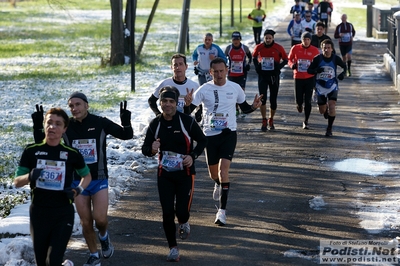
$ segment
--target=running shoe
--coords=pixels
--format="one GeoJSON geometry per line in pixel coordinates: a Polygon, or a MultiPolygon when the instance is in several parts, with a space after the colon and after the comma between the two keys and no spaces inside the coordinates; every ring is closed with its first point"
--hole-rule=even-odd
{"type": "Polygon", "coordinates": [[[111,257],[112,256],[114,252],[114,248],[110,241],[110,238],[108,232],[107,233],[107,238],[105,240],[101,240],[100,235],[98,235],[99,240],[101,244],[102,254],[103,257],[107,259],[111,257]]]}
{"type": "Polygon", "coordinates": [[[329,137],[333,135],[332,133],[332,129],[331,128],[327,128],[325,136],[329,137]]]}
{"type": "Polygon", "coordinates": [[[299,113],[302,113],[303,109],[303,106],[302,105],[298,105],[296,106],[299,113]]]}
{"type": "Polygon", "coordinates": [[[64,266],[74,266],[74,263],[70,260],[66,259],[68,260],[66,260],[61,264],[64,266]]]}
{"type": "Polygon", "coordinates": [[[178,262],[180,259],[178,246],[177,248],[176,246],[171,248],[167,257],[167,261],[172,262],[178,262]]]}
{"type": "Polygon", "coordinates": [[[273,122],[273,118],[269,118],[268,121],[269,128],[270,130],[274,130],[275,128],[273,122]]]}
{"type": "Polygon", "coordinates": [[[226,217],[225,210],[223,209],[218,209],[218,212],[216,214],[215,224],[218,224],[220,226],[224,226],[226,223],[226,217]]]}
{"type": "Polygon", "coordinates": [[[348,76],[349,78],[352,74],[351,75],[351,71],[352,70],[348,69],[348,76]]]}
{"type": "Polygon", "coordinates": [[[309,129],[308,125],[308,121],[304,121],[303,124],[303,129],[309,129]]]}
{"type": "Polygon", "coordinates": [[[87,264],[82,265],[85,266],[101,266],[101,262],[100,258],[98,258],[94,256],[90,256],[86,263],[87,264]]]}
{"type": "Polygon", "coordinates": [[[213,198],[215,201],[219,201],[220,195],[221,186],[216,183],[215,184],[213,194],[213,198]]]}
{"type": "Polygon", "coordinates": [[[179,227],[179,236],[181,239],[185,239],[189,236],[190,232],[190,226],[188,222],[187,222],[183,224],[180,224],[179,227]]]}
{"type": "Polygon", "coordinates": [[[268,131],[267,130],[267,127],[268,121],[265,117],[264,119],[263,117],[261,130],[264,132],[268,131]]]}

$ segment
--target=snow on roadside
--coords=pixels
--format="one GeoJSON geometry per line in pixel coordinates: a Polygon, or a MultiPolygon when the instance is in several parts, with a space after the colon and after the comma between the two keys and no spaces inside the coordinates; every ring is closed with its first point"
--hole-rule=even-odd
{"type": "MultiPolygon", "coordinates": [[[[132,113],[132,118],[135,137],[131,140],[123,141],[109,137],[107,149],[110,175],[110,203],[116,203],[121,193],[132,188],[143,178],[141,174],[144,170],[156,167],[156,160],[152,158],[146,158],[142,156],[140,149],[144,133],[149,121],[155,116],[148,107],[147,101],[152,89],[145,85],[152,81],[156,82],[170,75],[169,65],[161,66],[161,71],[157,73],[136,73],[136,94],[125,93],[130,90],[130,74],[122,73],[111,76],[100,76],[91,80],[75,82],[59,80],[55,81],[26,80],[20,81],[0,81],[0,91],[2,98],[0,112],[0,129],[8,134],[0,134],[0,152],[11,159],[7,162],[14,169],[24,146],[33,140],[30,129],[32,125],[30,115],[34,110],[36,104],[42,104],[46,110],[54,106],[60,106],[67,110],[66,104],[68,95],[74,91],[81,91],[89,97],[89,104],[107,97],[111,94],[125,95],[128,102],[128,108],[132,113]]],[[[2,238],[0,242],[0,264],[9,266],[20,265],[28,266],[33,265],[33,253],[29,233],[28,202],[13,209],[9,218],[0,220],[0,234],[17,234],[26,235],[13,238],[2,238]]],[[[45,64],[48,59],[44,58],[36,59],[24,58],[16,58],[12,59],[0,59],[0,71],[17,74],[23,72],[23,68],[18,68],[22,64],[30,63],[45,64]]],[[[71,14],[73,18],[68,23],[98,19],[109,19],[109,11],[78,11],[71,14]]],[[[287,8],[276,11],[265,23],[264,28],[274,28],[287,14],[287,8]]],[[[119,124],[119,106],[113,107],[95,114],[107,117],[119,124]]],[[[310,207],[321,207],[326,206],[322,196],[318,196],[309,202],[310,207]]],[[[84,62],[76,63],[74,58],[61,58],[68,67],[79,69],[79,65],[84,62]]],[[[364,29],[357,29],[357,39],[369,39],[375,41],[375,39],[366,38],[364,29]]],[[[243,33],[244,43],[252,43],[252,32],[243,33]]],[[[76,216],[74,234],[81,233],[78,214],[76,216]]],[[[334,11],[333,23],[340,23],[340,14],[334,11]]],[[[316,254],[305,254],[304,258],[314,260],[316,254]]],[[[204,33],[205,28],[193,29],[192,32],[204,33]]],[[[288,7],[294,3],[290,0],[285,0],[288,7]]],[[[188,71],[189,78],[195,79],[192,72],[188,71]]],[[[393,223],[400,223],[391,216],[393,223]]],[[[84,240],[82,239],[77,244],[84,244],[84,240]]],[[[369,211],[374,212],[373,205],[369,211]]],[[[175,12],[179,15],[180,11],[175,12]]]]}

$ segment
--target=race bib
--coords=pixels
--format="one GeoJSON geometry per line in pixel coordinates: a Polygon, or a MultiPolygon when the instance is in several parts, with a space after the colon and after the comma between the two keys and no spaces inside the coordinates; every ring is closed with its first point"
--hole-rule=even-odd
{"type": "Polygon", "coordinates": [[[167,151],[163,151],[163,155],[161,160],[160,163],[161,167],[165,170],[169,172],[171,172],[183,170],[183,155],[176,153],[167,151]]]}
{"type": "Polygon", "coordinates": [[[59,191],[64,189],[65,180],[66,172],[65,161],[58,161],[39,159],[37,163],[36,169],[37,168],[43,169],[40,176],[36,181],[36,187],[39,188],[49,190],[54,190],[59,191]]]}
{"type": "Polygon", "coordinates": [[[298,72],[307,72],[307,70],[311,63],[311,61],[307,59],[299,59],[297,60],[298,66],[298,72]]]}
{"type": "Polygon", "coordinates": [[[73,147],[79,150],[79,151],[82,155],[84,159],[86,164],[92,164],[97,162],[98,160],[97,155],[96,140],[94,139],[80,139],[76,140],[73,140],[72,144],[72,148],[73,147]]]}
{"type": "Polygon", "coordinates": [[[224,114],[215,114],[215,115],[211,117],[210,124],[210,126],[211,130],[216,131],[220,131],[228,127],[228,123],[227,118],[222,115],[224,114]]]}
{"type": "Polygon", "coordinates": [[[184,113],[184,107],[185,105],[184,96],[180,96],[178,99],[177,107],[177,111],[182,112],[180,113],[184,113]]]}
{"type": "Polygon", "coordinates": [[[322,13],[321,13],[320,17],[321,15],[321,19],[327,19],[328,17],[328,13],[324,13],[326,12],[322,13]]]}
{"type": "Polygon", "coordinates": [[[265,71],[269,71],[274,70],[274,58],[272,57],[263,57],[261,63],[261,69],[265,71]]]}
{"type": "Polygon", "coordinates": [[[350,42],[351,40],[351,33],[345,33],[341,38],[341,42],[350,42]]]}
{"type": "Polygon", "coordinates": [[[243,72],[243,62],[241,61],[232,61],[231,64],[231,73],[235,73],[242,74],[243,72]]]}

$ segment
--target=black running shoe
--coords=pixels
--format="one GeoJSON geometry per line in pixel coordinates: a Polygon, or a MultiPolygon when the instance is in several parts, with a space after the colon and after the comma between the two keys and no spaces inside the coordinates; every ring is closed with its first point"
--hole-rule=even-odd
{"type": "Polygon", "coordinates": [[[325,136],[329,137],[333,135],[332,133],[332,129],[331,128],[327,128],[325,136]]]}

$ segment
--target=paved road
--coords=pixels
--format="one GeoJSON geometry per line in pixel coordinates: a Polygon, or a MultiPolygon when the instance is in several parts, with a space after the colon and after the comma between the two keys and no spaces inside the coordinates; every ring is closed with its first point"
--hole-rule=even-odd
{"type": "MultiPolygon", "coordinates": [[[[227,209],[227,226],[219,227],[214,224],[216,210],[212,195],[213,184],[208,177],[204,156],[197,161],[197,178],[190,222],[193,231],[188,240],[178,242],[181,252],[180,265],[316,265],[318,260],[316,255],[320,239],[391,239],[398,235],[396,228],[375,234],[367,231],[360,225],[362,221],[357,213],[361,205],[375,203],[392,193],[399,193],[396,184],[400,145],[398,141],[399,130],[400,98],[383,66],[382,55],[385,51],[385,44],[357,42],[354,47],[353,62],[353,76],[341,82],[336,119],[333,131],[334,136],[330,138],[324,136],[327,122],[318,112],[316,104],[313,108],[309,130],[302,129],[303,114],[298,114],[294,103],[292,71],[285,67],[278,100],[278,109],[275,121],[276,130],[272,132],[260,132],[261,120],[258,110],[239,121],[238,143],[231,171],[231,187],[227,209]],[[352,158],[359,158],[389,163],[393,168],[383,175],[373,176],[335,170],[333,166],[337,162],[352,158]],[[310,209],[310,200],[322,197],[327,205],[320,210],[310,209]]],[[[155,169],[145,172],[144,178],[135,189],[121,198],[114,210],[110,211],[110,230],[116,251],[111,259],[103,261],[102,265],[169,265],[165,260],[168,250],[161,223],[161,212],[156,186],[155,169]]],[[[85,248],[69,250],[67,256],[74,259],[76,265],[82,265],[88,256],[85,248]]],[[[277,27],[275,39],[289,50],[289,41],[285,32],[287,21],[277,27]]],[[[246,91],[250,103],[257,91],[256,75],[252,70],[246,91]]]]}

